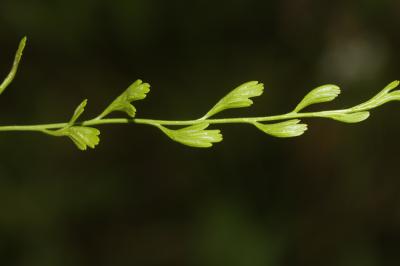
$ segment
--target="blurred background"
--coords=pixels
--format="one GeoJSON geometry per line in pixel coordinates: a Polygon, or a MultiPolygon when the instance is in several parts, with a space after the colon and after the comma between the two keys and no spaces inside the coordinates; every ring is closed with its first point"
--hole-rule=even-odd
{"type": "MultiPolygon", "coordinates": [[[[399,166],[400,104],[390,103],[374,111],[370,119],[361,124],[349,125],[320,119],[308,120],[310,129],[303,137],[292,139],[274,139],[253,128],[243,125],[222,125],[224,141],[209,149],[192,149],[173,142],[154,128],[137,125],[101,126],[101,144],[94,150],[79,152],[70,140],[29,133],[0,133],[0,256],[1,266],[95,266],[150,265],[265,266],[300,265],[365,266],[400,265],[400,181],[399,166]]],[[[19,40],[27,34],[29,41],[17,79],[0,98],[0,124],[28,124],[66,121],[83,98],[90,99],[84,118],[93,117],[138,77],[152,84],[152,90],[147,99],[137,103],[138,118],[189,119],[201,116],[218,100],[237,85],[250,80],[265,82],[265,92],[251,108],[223,112],[224,117],[280,114],[291,110],[308,91],[322,84],[333,83],[339,85],[344,93],[334,102],[309,108],[315,110],[348,107],[362,102],[400,76],[400,18],[400,2],[386,0],[338,1],[294,0],[167,1],[145,0],[84,0],[52,1],[0,0],[0,73],[6,76],[19,40]]]]}

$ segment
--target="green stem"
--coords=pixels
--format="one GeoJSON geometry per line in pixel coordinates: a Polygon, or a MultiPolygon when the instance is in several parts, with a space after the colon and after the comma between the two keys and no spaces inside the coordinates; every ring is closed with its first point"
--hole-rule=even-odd
{"type": "MultiPolygon", "coordinates": [[[[354,112],[352,109],[341,109],[343,110],[338,110],[314,112],[294,113],[295,112],[279,115],[260,117],[231,118],[209,119],[185,120],[180,121],[166,120],[159,120],[138,118],[134,119],[122,118],[116,118],[100,119],[96,118],[78,123],[75,125],[86,126],[92,126],[108,124],[128,124],[132,123],[149,125],[157,127],[161,125],[166,126],[187,126],[205,122],[211,124],[228,124],[239,123],[252,124],[256,122],[266,122],[302,118],[326,118],[332,115],[339,114],[348,114],[354,112]]],[[[26,125],[20,125],[0,126],[0,131],[35,131],[42,132],[46,130],[59,129],[68,125],[68,123],[54,123],[52,124],[26,125]]]]}
{"type": "Polygon", "coordinates": [[[2,94],[5,89],[9,86],[14,79],[18,70],[18,67],[21,60],[22,54],[26,44],[27,39],[25,36],[21,41],[19,45],[18,49],[15,55],[15,56],[11,70],[7,76],[4,80],[0,85],[0,94],[2,94]]]}
{"type": "Polygon", "coordinates": [[[353,111],[349,109],[345,109],[341,110],[325,111],[316,112],[294,113],[289,113],[281,115],[258,117],[234,118],[208,119],[188,120],[179,121],[163,120],[143,119],[137,118],[132,121],[137,124],[142,124],[172,126],[184,126],[196,124],[205,122],[211,124],[224,124],[241,123],[245,123],[252,124],[256,122],[265,122],[283,120],[289,119],[304,118],[314,118],[318,117],[321,118],[325,118],[335,114],[343,114],[352,113],[353,111]]]}

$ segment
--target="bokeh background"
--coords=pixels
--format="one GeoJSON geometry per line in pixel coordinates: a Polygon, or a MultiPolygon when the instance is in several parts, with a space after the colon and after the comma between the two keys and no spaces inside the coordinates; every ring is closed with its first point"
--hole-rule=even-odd
{"type": "MultiPolygon", "coordinates": [[[[399,168],[400,104],[391,103],[374,111],[370,119],[360,124],[348,125],[319,119],[309,120],[310,129],[303,137],[292,139],[274,139],[253,128],[243,125],[221,125],[225,140],[211,149],[192,149],[172,142],[154,128],[136,125],[101,126],[101,144],[94,150],[79,152],[69,140],[30,133],[0,133],[0,264],[10,266],[97,266],[148,265],[267,266],[298,265],[367,266],[400,265],[400,175],[399,168]]],[[[54,1],[0,0],[0,71],[5,77],[20,38],[28,34],[29,42],[18,77],[0,98],[0,124],[23,124],[66,121],[83,98],[90,99],[85,118],[96,115],[134,80],[140,78],[152,84],[152,90],[147,99],[136,104],[140,118],[191,119],[202,115],[218,100],[237,85],[249,80],[263,81],[266,87],[263,97],[258,97],[251,108],[224,112],[223,116],[250,116],[285,113],[293,108],[308,91],[322,84],[333,83],[341,86],[343,93],[335,102],[312,107],[313,110],[346,107],[357,104],[370,97],[392,80],[400,78],[400,2],[385,0],[346,1],[286,0],[232,0],[228,1],[84,0],[54,1]]]]}

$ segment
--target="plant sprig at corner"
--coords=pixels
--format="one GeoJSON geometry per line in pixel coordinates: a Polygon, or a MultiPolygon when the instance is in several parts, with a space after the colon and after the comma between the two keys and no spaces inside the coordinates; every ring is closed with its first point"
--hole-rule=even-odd
{"type": "MultiPolygon", "coordinates": [[[[357,123],[365,120],[371,115],[369,111],[387,102],[400,100],[400,90],[394,90],[399,86],[399,81],[394,81],[373,97],[365,102],[350,108],[343,109],[312,112],[302,112],[307,107],[314,104],[333,101],[340,93],[340,88],[335,85],[324,85],[317,88],[308,93],[293,110],[285,114],[279,115],[256,117],[212,118],[217,114],[228,109],[248,107],[253,104],[252,98],[262,95],[264,87],[262,83],[255,81],[247,82],[235,88],[213,106],[205,115],[198,119],[181,121],[169,120],[141,119],[136,117],[136,109],[132,102],[145,99],[150,90],[150,84],[137,80],[115,99],[95,118],[83,121],[78,121],[87,104],[87,99],[83,100],[74,111],[72,116],[68,122],[48,124],[0,126],[0,131],[35,131],[58,137],[69,137],[80,150],[85,150],[89,147],[94,148],[99,142],[100,131],[95,127],[104,124],[143,124],[153,126],[157,128],[172,140],[188,146],[200,148],[207,148],[223,139],[219,129],[209,129],[210,125],[240,123],[250,125],[271,136],[282,138],[296,137],[302,135],[307,129],[307,124],[302,123],[300,119],[309,118],[325,118],[347,123],[357,123]],[[109,113],[120,112],[127,114],[127,118],[108,118],[109,113]]],[[[9,86],[15,77],[26,43],[26,37],[21,40],[17,50],[11,71],[0,85],[0,95],[9,86]]]]}

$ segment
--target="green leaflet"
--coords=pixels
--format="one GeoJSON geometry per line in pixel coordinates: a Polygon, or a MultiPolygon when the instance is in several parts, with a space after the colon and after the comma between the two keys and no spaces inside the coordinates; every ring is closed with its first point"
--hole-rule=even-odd
{"type": "Polygon", "coordinates": [[[236,88],[219,101],[202,119],[208,118],[224,110],[234,108],[239,108],[251,106],[253,102],[250,98],[256,97],[262,95],[264,87],[265,86],[257,81],[252,81],[245,83],[236,88]]]}
{"type": "Polygon", "coordinates": [[[88,145],[91,148],[95,148],[95,146],[99,144],[100,140],[98,136],[100,135],[100,131],[96,128],[83,126],[72,126],[66,127],[55,131],[47,130],[43,130],[43,132],[50,135],[59,137],[66,136],[70,138],[79,149],[83,151],[87,149],[88,145]]]}
{"type": "Polygon", "coordinates": [[[27,40],[27,37],[25,37],[20,41],[19,46],[15,55],[13,65],[11,70],[7,76],[4,80],[0,85],[0,94],[2,94],[4,90],[8,87],[15,77],[19,66],[19,64],[22,58],[23,52],[25,48],[27,40]]]}
{"type": "Polygon", "coordinates": [[[100,135],[100,131],[97,129],[92,127],[76,126],[72,126],[62,131],[63,136],[68,136],[75,144],[80,150],[86,150],[88,146],[93,149],[97,145],[98,145],[100,140],[98,136],[100,135]]]}
{"type": "Polygon", "coordinates": [[[83,113],[88,101],[86,98],[75,110],[72,117],[71,118],[68,124],[68,125],[72,126],[82,114],[83,113]]]}
{"type": "Polygon", "coordinates": [[[317,88],[309,92],[303,99],[296,107],[293,111],[297,113],[306,107],[310,105],[318,103],[327,102],[334,100],[340,93],[341,92],[339,87],[335,85],[327,84],[329,85],[324,85],[317,88]]]}
{"type": "Polygon", "coordinates": [[[386,87],[372,98],[369,100],[363,103],[352,108],[350,108],[354,111],[362,111],[372,109],[391,101],[399,101],[400,99],[400,90],[392,91],[399,86],[400,82],[396,80],[387,85],[386,87]]]}
{"type": "Polygon", "coordinates": [[[275,137],[284,138],[296,137],[302,135],[307,129],[307,125],[305,124],[299,124],[300,120],[296,119],[278,123],[270,124],[264,124],[256,122],[254,124],[256,127],[265,133],[275,137]]]}
{"type": "Polygon", "coordinates": [[[162,126],[158,125],[159,128],[169,137],[173,140],[180,143],[191,147],[204,148],[212,147],[213,143],[220,142],[223,138],[221,134],[220,135],[220,130],[205,130],[210,125],[207,123],[201,123],[183,128],[176,130],[172,130],[162,126]]]}
{"type": "Polygon", "coordinates": [[[396,80],[392,82],[387,85],[382,91],[378,93],[375,97],[379,97],[386,94],[390,92],[399,86],[400,82],[400,81],[396,80]]]}
{"type": "Polygon", "coordinates": [[[136,108],[130,102],[141,100],[145,98],[147,94],[150,90],[150,86],[148,83],[144,83],[140,80],[137,80],[131,85],[120,95],[106,108],[98,118],[100,119],[115,111],[121,111],[127,113],[131,118],[135,117],[136,113],[136,108]]]}
{"type": "Polygon", "coordinates": [[[65,136],[69,137],[80,150],[86,150],[87,147],[94,148],[98,144],[100,140],[98,136],[100,135],[100,131],[96,128],[84,126],[74,126],[76,120],[80,117],[84,110],[87,104],[86,98],[75,110],[70,120],[66,125],[66,126],[60,129],[56,130],[43,130],[44,133],[54,136],[65,136]]]}
{"type": "Polygon", "coordinates": [[[389,101],[400,101],[400,91],[393,91],[387,95],[389,95],[389,101]]]}
{"type": "Polygon", "coordinates": [[[331,115],[327,118],[330,118],[341,122],[348,123],[358,123],[363,121],[369,118],[370,114],[371,113],[367,111],[363,111],[361,112],[352,113],[348,114],[343,114],[331,115]]]}

